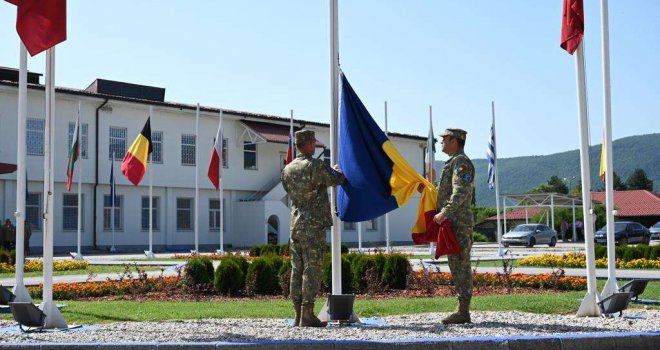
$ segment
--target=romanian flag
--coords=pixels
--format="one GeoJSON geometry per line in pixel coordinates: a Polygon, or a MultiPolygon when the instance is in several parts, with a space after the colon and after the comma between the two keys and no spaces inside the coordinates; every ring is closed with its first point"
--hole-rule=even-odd
{"type": "Polygon", "coordinates": [[[121,170],[125,177],[135,185],[137,186],[145,175],[148,159],[148,155],[152,152],[153,148],[151,138],[150,117],[149,117],[142,130],[126,153],[121,165],[121,170]]]}
{"type": "Polygon", "coordinates": [[[66,40],[66,0],[5,0],[17,6],[17,14],[16,29],[28,52],[33,56],[54,46],[57,44],[66,40]]]}
{"type": "Polygon", "coordinates": [[[401,155],[373,119],[342,73],[339,130],[339,165],[347,180],[338,190],[338,209],[340,220],[354,222],[370,220],[402,206],[416,194],[419,186],[423,187],[415,223],[412,232],[413,241],[421,243],[427,238],[427,229],[431,224],[436,211],[437,201],[437,191],[432,184],[421,176],[401,155]]]}

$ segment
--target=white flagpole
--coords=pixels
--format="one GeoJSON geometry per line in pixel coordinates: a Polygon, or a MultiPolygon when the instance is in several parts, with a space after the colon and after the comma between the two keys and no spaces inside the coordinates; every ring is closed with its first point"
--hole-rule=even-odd
{"type": "Polygon", "coordinates": [[[116,185],[116,180],[114,174],[114,164],[115,160],[114,156],[114,149],[112,155],[111,174],[113,182],[110,184],[111,188],[111,208],[112,206],[111,215],[112,241],[112,246],[111,244],[110,252],[116,252],[115,243],[115,206],[116,188],[115,183],[116,185]]]}
{"type": "Polygon", "coordinates": [[[25,245],[30,242],[25,242],[24,235],[26,215],[25,216],[26,186],[26,139],[27,97],[27,51],[21,40],[20,42],[20,61],[19,78],[18,101],[18,118],[17,141],[17,171],[16,210],[15,214],[16,222],[16,242],[15,285],[13,289],[15,296],[15,301],[20,302],[33,302],[24,284],[24,259],[25,245]]]}
{"type": "Polygon", "coordinates": [[[55,110],[55,49],[54,47],[47,50],[46,63],[46,85],[45,89],[46,95],[46,113],[44,139],[44,187],[45,207],[43,237],[43,292],[41,308],[46,315],[44,326],[45,329],[62,328],[67,328],[67,325],[53,300],[53,271],[54,211],[54,156],[52,144],[54,140],[55,110]]]}
{"type": "MultiPolygon", "coordinates": [[[[78,130],[73,132],[78,136],[78,175],[79,176],[78,183],[77,215],[77,253],[74,260],[84,260],[81,251],[81,234],[82,212],[82,185],[81,187],[82,179],[82,142],[81,131],[82,127],[80,122],[81,102],[79,99],[78,104],[78,116],[76,125],[77,125],[78,130]]],[[[77,140],[72,140],[73,143],[77,140]]]]}
{"type": "MultiPolygon", "coordinates": [[[[330,136],[331,148],[331,164],[338,164],[338,144],[339,86],[339,58],[338,47],[339,43],[338,38],[338,0],[329,0],[330,12],[330,62],[331,104],[330,136]]],[[[342,294],[341,271],[341,222],[335,213],[333,216],[333,225],[331,228],[331,234],[332,238],[331,245],[332,275],[332,294],[337,295],[342,294]]],[[[333,214],[337,205],[337,188],[332,186],[331,193],[331,205],[333,214]]]]}
{"type": "MultiPolygon", "coordinates": [[[[433,183],[433,176],[434,162],[433,141],[432,128],[433,130],[432,123],[432,107],[430,104],[429,109],[429,122],[430,127],[429,131],[431,139],[427,141],[427,151],[428,163],[427,174],[427,178],[429,182],[433,183]]],[[[432,241],[429,245],[429,254],[434,255],[435,247],[434,243],[432,241]]]]}
{"type": "Polygon", "coordinates": [[[606,150],[605,154],[606,168],[605,176],[606,178],[606,214],[607,236],[608,268],[608,279],[602,291],[601,299],[619,291],[616,278],[615,244],[614,225],[614,213],[613,164],[612,135],[611,110],[611,97],[609,43],[609,25],[608,4],[608,0],[601,0],[602,52],[603,68],[603,86],[604,124],[605,144],[606,150]]]}
{"type": "Polygon", "coordinates": [[[593,236],[594,215],[592,206],[591,193],[588,134],[589,123],[588,121],[587,98],[584,53],[584,41],[582,41],[577,49],[575,62],[576,66],[579,121],[582,194],[584,222],[584,232],[586,255],[587,277],[587,284],[588,290],[577,312],[577,316],[600,316],[600,311],[597,304],[597,294],[596,279],[595,258],[593,236]]]}
{"type": "Polygon", "coordinates": [[[358,240],[358,251],[361,253],[363,251],[362,246],[362,222],[357,222],[358,240]]]}
{"type": "MultiPolygon", "coordinates": [[[[386,252],[389,253],[391,252],[390,237],[389,214],[389,213],[385,213],[385,224],[386,252]]],[[[387,137],[388,135],[388,122],[387,105],[387,101],[385,101],[384,104],[385,129],[385,133],[387,137]]]]}
{"type": "Polygon", "coordinates": [[[495,141],[493,145],[495,149],[493,153],[494,164],[493,168],[494,174],[496,206],[497,231],[498,253],[498,257],[502,257],[504,254],[503,252],[501,239],[502,237],[502,228],[500,224],[500,216],[499,193],[498,166],[497,153],[497,137],[496,131],[495,116],[494,101],[491,101],[492,113],[492,119],[493,137],[495,141]]]}
{"type": "Polygon", "coordinates": [[[200,106],[197,102],[196,115],[196,120],[195,143],[195,188],[194,221],[194,253],[199,255],[199,227],[198,223],[199,213],[199,196],[198,173],[198,153],[197,148],[199,129],[200,106]]]}
{"type": "MultiPolygon", "coordinates": [[[[155,258],[153,250],[153,174],[152,170],[153,164],[153,153],[149,153],[149,159],[148,164],[150,165],[147,170],[149,174],[149,250],[145,254],[147,258],[155,258]]],[[[149,106],[149,121],[153,113],[153,106],[149,106]]],[[[151,141],[153,144],[153,139],[151,141]]]]}
{"type": "Polygon", "coordinates": [[[224,195],[222,175],[222,171],[224,154],[224,135],[222,127],[223,127],[223,111],[221,108],[219,113],[220,143],[221,148],[220,152],[219,171],[219,189],[220,211],[220,226],[219,230],[220,238],[220,254],[224,254],[224,202],[223,204],[224,195]]]}

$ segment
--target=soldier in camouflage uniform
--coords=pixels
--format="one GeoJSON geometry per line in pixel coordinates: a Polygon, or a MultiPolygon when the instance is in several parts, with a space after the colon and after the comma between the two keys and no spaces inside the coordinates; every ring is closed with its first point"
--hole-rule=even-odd
{"type": "Polygon", "coordinates": [[[474,187],[474,165],[464,152],[464,148],[467,132],[460,129],[447,129],[442,135],[442,151],[451,157],[445,162],[438,188],[438,214],[434,217],[434,221],[439,224],[448,219],[454,231],[461,250],[459,254],[448,255],[448,261],[453,280],[458,293],[458,306],[456,312],[441,320],[445,324],[470,323],[469,307],[472,294],[472,273],[470,259],[470,253],[473,241],[472,235],[473,217],[471,206],[474,187]]]}
{"type": "Polygon", "coordinates": [[[326,245],[326,230],[332,226],[332,219],[327,191],[328,186],[335,186],[343,183],[344,177],[335,164],[335,170],[327,166],[323,161],[312,157],[315,149],[315,135],[313,131],[307,130],[302,130],[295,133],[296,145],[299,151],[299,155],[283,169],[281,178],[284,189],[289,195],[292,201],[292,209],[290,243],[290,250],[292,266],[290,285],[290,296],[294,304],[295,316],[294,326],[323,327],[327,324],[319,320],[314,313],[314,304],[316,295],[320,287],[322,268],[326,245]]]}

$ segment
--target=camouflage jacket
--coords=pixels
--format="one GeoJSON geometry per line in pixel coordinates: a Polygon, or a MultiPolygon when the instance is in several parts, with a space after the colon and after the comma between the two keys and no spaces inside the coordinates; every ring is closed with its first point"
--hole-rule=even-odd
{"type": "Polygon", "coordinates": [[[442,172],[440,181],[437,186],[438,192],[437,203],[438,201],[438,211],[442,213],[455,225],[472,227],[473,223],[473,216],[471,206],[474,187],[474,165],[464,152],[460,151],[446,161],[442,172]]]}
{"type": "Polygon", "coordinates": [[[299,154],[294,160],[283,169],[281,176],[283,187],[290,197],[293,205],[292,209],[291,230],[300,230],[308,227],[325,228],[332,226],[332,219],[327,189],[328,186],[335,186],[344,182],[344,175],[328,167],[322,160],[316,159],[309,155],[299,154]]]}

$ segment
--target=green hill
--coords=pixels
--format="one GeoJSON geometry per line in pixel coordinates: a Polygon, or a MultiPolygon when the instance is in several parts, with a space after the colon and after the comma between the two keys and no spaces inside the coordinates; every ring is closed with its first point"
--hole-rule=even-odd
{"type": "MultiPolygon", "coordinates": [[[[509,194],[524,193],[532,188],[544,183],[553,175],[569,179],[573,177],[571,185],[574,189],[580,178],[580,170],[579,149],[560,153],[542,156],[530,156],[499,159],[499,185],[501,194],[509,194]]],[[[660,133],[627,137],[613,141],[614,170],[625,183],[636,167],[644,170],[650,180],[654,181],[654,190],[660,193],[660,133]]],[[[489,189],[487,185],[487,159],[474,159],[475,168],[476,200],[478,206],[495,206],[494,191],[489,189]]],[[[590,159],[592,178],[592,188],[597,189],[603,186],[598,177],[601,144],[590,147],[590,159]]],[[[442,168],[443,162],[436,162],[437,168],[442,168]]]]}

